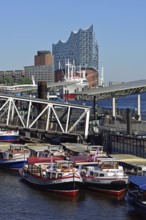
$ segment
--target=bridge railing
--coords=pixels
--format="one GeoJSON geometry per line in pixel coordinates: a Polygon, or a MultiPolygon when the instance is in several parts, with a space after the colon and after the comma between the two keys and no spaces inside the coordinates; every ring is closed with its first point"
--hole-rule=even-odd
{"type": "Polygon", "coordinates": [[[47,100],[38,99],[27,97],[20,97],[5,95],[0,95],[0,127],[3,126],[18,128],[22,129],[23,128],[30,130],[32,129],[56,132],[67,133],[74,133],[79,134],[84,133],[85,138],[87,138],[89,128],[90,108],[86,106],[82,106],[55,102],[51,102],[47,100]]]}

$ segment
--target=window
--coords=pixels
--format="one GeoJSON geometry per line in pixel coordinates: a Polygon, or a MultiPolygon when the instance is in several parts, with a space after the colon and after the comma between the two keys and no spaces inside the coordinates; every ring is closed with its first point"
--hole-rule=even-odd
{"type": "Polygon", "coordinates": [[[94,174],[91,170],[90,175],[90,176],[94,176],[92,175],[94,174]]]}

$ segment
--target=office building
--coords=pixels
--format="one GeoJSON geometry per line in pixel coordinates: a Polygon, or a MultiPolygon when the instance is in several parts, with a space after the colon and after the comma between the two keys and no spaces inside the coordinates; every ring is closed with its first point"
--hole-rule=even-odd
{"type": "Polygon", "coordinates": [[[34,64],[35,66],[42,65],[49,65],[53,63],[53,57],[50,51],[42,50],[43,51],[39,51],[38,50],[37,55],[34,56],[34,64]]]}
{"type": "Polygon", "coordinates": [[[44,80],[48,82],[49,83],[54,83],[54,57],[51,53],[50,51],[43,50],[36,53],[38,54],[34,56],[34,66],[28,66],[24,67],[24,71],[26,76],[31,78],[33,74],[36,83],[38,83],[38,81],[42,81],[44,80]]]}
{"type": "Polygon", "coordinates": [[[37,85],[38,81],[42,81],[44,80],[48,82],[49,83],[54,83],[54,67],[51,63],[50,65],[44,65],[32,66],[28,66],[24,67],[25,75],[26,76],[30,78],[31,78],[33,75],[36,83],[37,85]]]}

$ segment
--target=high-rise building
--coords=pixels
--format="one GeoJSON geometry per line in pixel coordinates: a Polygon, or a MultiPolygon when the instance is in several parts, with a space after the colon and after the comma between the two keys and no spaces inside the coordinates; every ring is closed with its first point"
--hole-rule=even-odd
{"type": "Polygon", "coordinates": [[[95,33],[93,29],[93,25],[90,26],[90,27],[84,30],[80,29],[79,30],[78,32],[74,32],[72,31],[69,38],[66,42],[64,42],[60,40],[56,44],[52,44],[52,53],[54,56],[54,67],[56,75],[56,82],[58,78],[60,81],[63,76],[62,71],[63,70],[65,70],[65,66],[69,59],[69,62],[82,70],[86,71],[87,78],[89,75],[88,81],[91,86],[94,86],[98,84],[98,47],[95,36],[95,33]],[[91,69],[92,71],[92,77],[91,74],[91,69]]]}
{"type": "Polygon", "coordinates": [[[48,65],[53,63],[53,57],[50,51],[42,50],[43,51],[39,51],[38,50],[37,55],[34,56],[34,64],[35,66],[44,65],[48,65]]]}
{"type": "Polygon", "coordinates": [[[54,83],[54,57],[51,53],[50,51],[46,50],[40,50],[42,51],[37,51],[37,55],[34,56],[34,66],[28,66],[24,67],[24,71],[26,76],[31,78],[33,75],[37,84],[39,80],[40,81],[45,80],[50,83],[54,83]]]}

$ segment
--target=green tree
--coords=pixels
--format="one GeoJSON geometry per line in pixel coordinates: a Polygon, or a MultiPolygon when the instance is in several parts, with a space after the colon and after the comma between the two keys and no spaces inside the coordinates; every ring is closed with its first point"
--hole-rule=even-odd
{"type": "Polygon", "coordinates": [[[17,82],[17,84],[32,84],[32,80],[28,77],[23,76],[19,78],[17,82]]]}
{"type": "Polygon", "coordinates": [[[14,83],[14,78],[10,76],[5,76],[5,78],[4,76],[2,80],[1,78],[1,82],[7,85],[13,85],[14,83]]]}

